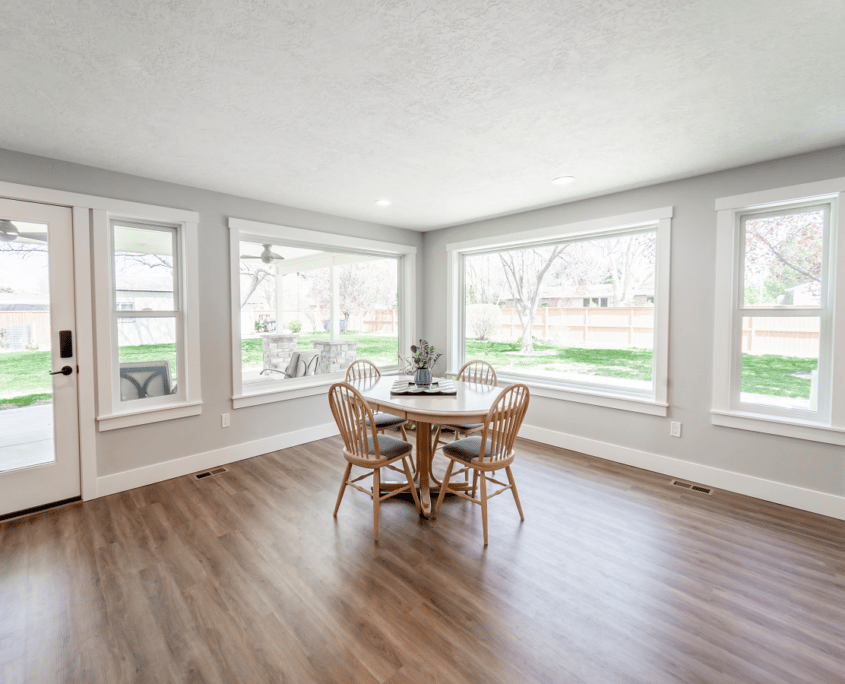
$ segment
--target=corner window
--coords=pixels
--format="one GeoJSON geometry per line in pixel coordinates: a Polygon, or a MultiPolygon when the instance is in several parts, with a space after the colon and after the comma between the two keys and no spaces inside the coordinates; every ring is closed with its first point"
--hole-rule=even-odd
{"type": "MultiPolygon", "coordinates": [[[[814,189],[806,186],[718,200],[716,348],[713,423],[826,441],[837,441],[836,410],[845,398],[836,395],[833,380],[838,352],[834,344],[834,329],[837,320],[835,251],[838,192],[820,196],[801,196],[799,192],[814,189]],[[777,428],[777,423],[793,427],[777,428]]],[[[821,190],[835,181],[814,185],[821,190]]]]}
{"type": "Polygon", "coordinates": [[[413,316],[413,248],[246,221],[231,219],[233,279],[233,379],[235,386],[234,408],[283,399],[322,391],[341,376],[355,359],[362,358],[375,362],[384,373],[397,369],[400,350],[409,344],[407,332],[413,316]]]}
{"type": "Polygon", "coordinates": [[[451,335],[449,367],[453,371],[466,361],[479,358],[492,364],[502,379],[525,382],[541,390],[547,388],[560,398],[666,415],[666,362],[670,209],[654,213],[654,218],[626,226],[628,217],[617,217],[586,225],[578,224],[550,229],[538,237],[505,236],[505,245],[495,248],[493,241],[451,246],[454,299],[457,305],[451,335]]]}
{"type": "Polygon", "coordinates": [[[196,223],[121,218],[103,211],[95,211],[95,296],[97,309],[98,377],[100,408],[98,419],[101,431],[200,413],[196,270],[190,266],[196,257],[196,223]]]}

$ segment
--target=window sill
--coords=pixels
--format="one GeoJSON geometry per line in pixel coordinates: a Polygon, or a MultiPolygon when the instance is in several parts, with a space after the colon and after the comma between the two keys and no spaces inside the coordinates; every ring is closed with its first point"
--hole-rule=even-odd
{"type": "Polygon", "coordinates": [[[787,419],[769,415],[750,412],[721,410],[713,409],[711,413],[711,421],[713,425],[746,430],[811,441],[845,446],[845,429],[819,423],[794,419],[787,419]]]}
{"type": "Polygon", "coordinates": [[[101,432],[192,416],[200,415],[202,411],[202,401],[196,402],[186,402],[117,413],[102,415],[97,417],[99,431],[101,432]]]}
{"type": "MultiPolygon", "coordinates": [[[[524,377],[499,374],[498,378],[500,382],[509,385],[519,383],[527,385],[533,394],[537,396],[628,411],[664,417],[668,414],[668,404],[657,401],[650,397],[610,391],[602,388],[564,386],[548,383],[524,377]]],[[[449,371],[448,376],[453,377],[457,374],[449,371]]]]}
{"type": "Polygon", "coordinates": [[[235,409],[289,400],[326,393],[332,384],[342,381],[344,377],[343,373],[339,372],[330,374],[277,381],[251,385],[247,385],[248,391],[232,397],[233,407],[235,409]]]}
{"type": "MultiPolygon", "coordinates": [[[[244,383],[243,394],[232,396],[233,408],[236,409],[323,394],[327,394],[329,388],[332,384],[343,381],[345,377],[345,371],[335,373],[282,380],[274,380],[258,383],[244,383]]],[[[400,374],[397,366],[381,368],[382,376],[390,376],[400,374]]]]}

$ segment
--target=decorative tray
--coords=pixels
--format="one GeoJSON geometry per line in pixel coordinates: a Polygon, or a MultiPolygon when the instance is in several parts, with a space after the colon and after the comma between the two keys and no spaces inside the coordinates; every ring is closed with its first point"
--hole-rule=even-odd
{"type": "Polygon", "coordinates": [[[457,392],[455,385],[451,380],[443,378],[433,378],[431,385],[427,388],[419,387],[412,380],[402,379],[396,380],[391,390],[391,396],[429,395],[434,396],[454,396],[457,392]]]}

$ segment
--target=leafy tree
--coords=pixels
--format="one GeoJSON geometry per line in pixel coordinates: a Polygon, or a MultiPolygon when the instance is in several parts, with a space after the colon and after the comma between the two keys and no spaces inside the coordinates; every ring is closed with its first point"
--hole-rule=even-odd
{"type": "Polygon", "coordinates": [[[821,209],[807,212],[747,219],[745,225],[745,299],[748,304],[774,303],[780,295],[788,294],[789,290],[799,285],[809,285],[811,296],[820,296],[822,271],[824,216],[821,209]]]}

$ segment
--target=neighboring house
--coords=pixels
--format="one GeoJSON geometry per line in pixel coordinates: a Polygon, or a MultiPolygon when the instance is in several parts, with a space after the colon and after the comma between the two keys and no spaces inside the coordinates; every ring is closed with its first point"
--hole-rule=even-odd
{"type": "Polygon", "coordinates": [[[172,301],[173,295],[173,281],[172,277],[152,276],[116,276],[116,301],[118,310],[155,310],[169,307],[171,305],[162,306],[163,303],[172,301]]]}
{"type": "MultiPolygon", "coordinates": [[[[552,287],[544,288],[544,296],[539,299],[538,306],[571,308],[590,307],[612,307],[616,306],[612,284],[598,284],[575,289],[560,287],[552,287]]],[[[641,285],[634,298],[632,306],[648,306],[654,304],[654,280],[652,276],[641,285]]],[[[505,308],[514,308],[514,299],[505,299],[501,305],[505,308]]]]}
{"type": "Polygon", "coordinates": [[[24,349],[33,344],[39,345],[43,348],[49,348],[50,338],[49,309],[49,297],[41,295],[22,295],[7,293],[0,293],[0,349],[6,350],[17,351],[24,349]]]}
{"type": "MultiPolygon", "coordinates": [[[[153,276],[116,276],[116,307],[118,311],[148,311],[172,308],[173,294],[173,279],[169,277],[153,276]]],[[[175,342],[175,324],[171,318],[134,318],[122,317],[118,319],[119,346],[126,346],[146,344],[166,344],[175,342]]]]}
{"type": "Polygon", "coordinates": [[[809,282],[788,289],[791,294],[791,299],[789,295],[785,295],[783,301],[778,297],[778,304],[801,306],[819,306],[820,288],[819,283],[813,282],[809,282]]]}

